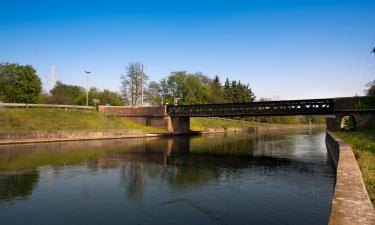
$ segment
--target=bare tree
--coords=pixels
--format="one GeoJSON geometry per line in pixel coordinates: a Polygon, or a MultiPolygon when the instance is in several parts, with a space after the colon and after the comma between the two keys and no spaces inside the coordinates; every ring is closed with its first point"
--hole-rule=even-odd
{"type": "MultiPolygon", "coordinates": [[[[142,80],[142,64],[138,62],[134,63],[129,63],[127,67],[126,66],[126,71],[127,71],[125,75],[121,75],[121,89],[122,95],[125,101],[125,102],[130,103],[132,107],[133,106],[139,105],[141,104],[141,100],[142,80]]],[[[144,76],[143,81],[143,87],[145,90],[146,82],[148,79],[148,77],[145,73],[144,76]]]]}

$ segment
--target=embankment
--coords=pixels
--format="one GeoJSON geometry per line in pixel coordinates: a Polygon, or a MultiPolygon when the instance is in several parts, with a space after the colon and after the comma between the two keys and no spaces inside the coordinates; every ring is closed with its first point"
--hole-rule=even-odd
{"type": "Polygon", "coordinates": [[[336,180],[334,194],[332,202],[332,208],[329,223],[331,225],[358,225],[371,225],[375,224],[375,211],[372,205],[364,185],[361,172],[355,158],[351,147],[343,141],[330,132],[327,132],[326,139],[326,145],[336,169],[336,180]]]}

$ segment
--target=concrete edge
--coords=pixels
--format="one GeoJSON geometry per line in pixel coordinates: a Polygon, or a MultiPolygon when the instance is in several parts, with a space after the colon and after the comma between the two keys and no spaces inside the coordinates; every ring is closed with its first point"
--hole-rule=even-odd
{"type": "MultiPolygon", "coordinates": [[[[197,135],[219,133],[244,132],[251,132],[275,130],[281,130],[295,128],[307,128],[307,126],[276,126],[274,127],[255,127],[233,128],[212,128],[202,131],[179,132],[153,133],[147,133],[140,131],[118,130],[77,130],[71,131],[65,130],[43,131],[6,131],[0,132],[0,145],[18,144],[35,143],[52,142],[75,141],[91,140],[110,139],[138,138],[149,137],[161,137],[165,136],[188,135],[197,135]]],[[[313,128],[318,126],[312,126],[313,128]]]]}
{"type": "MultiPolygon", "coordinates": [[[[98,136],[82,135],[75,137],[71,137],[63,138],[65,137],[57,138],[51,138],[47,137],[41,138],[28,138],[6,139],[0,139],[0,145],[18,144],[37,143],[55,142],[76,141],[95,140],[116,139],[140,138],[149,137],[158,137],[171,136],[171,134],[169,133],[145,133],[141,132],[132,134],[120,135],[116,134],[116,132],[111,133],[110,131],[106,131],[108,135],[99,137],[98,136]]],[[[63,132],[64,131],[60,131],[59,133],[63,132]]]]}
{"type": "Polygon", "coordinates": [[[331,132],[326,132],[326,142],[327,148],[335,165],[336,171],[336,177],[331,213],[329,219],[329,225],[360,225],[375,225],[375,211],[367,192],[363,181],[362,174],[360,170],[351,147],[351,146],[331,132]]]}

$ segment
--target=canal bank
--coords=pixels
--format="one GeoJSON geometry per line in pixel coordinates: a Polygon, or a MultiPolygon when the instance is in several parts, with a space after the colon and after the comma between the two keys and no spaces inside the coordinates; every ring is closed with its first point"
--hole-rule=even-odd
{"type": "Polygon", "coordinates": [[[138,130],[72,130],[74,131],[66,130],[44,131],[6,131],[0,132],[0,145],[10,144],[35,143],[65,141],[97,140],[104,139],[112,139],[135,138],[158,137],[178,135],[195,135],[215,133],[251,132],[264,131],[297,129],[302,128],[322,128],[325,126],[319,125],[265,125],[258,127],[248,127],[226,128],[208,128],[202,131],[192,131],[188,133],[151,133],[138,130]]]}
{"type": "Polygon", "coordinates": [[[331,132],[327,132],[326,137],[326,145],[336,169],[336,179],[332,204],[332,208],[329,223],[331,225],[344,225],[348,224],[352,225],[357,224],[370,225],[375,224],[375,211],[372,205],[364,185],[361,172],[359,168],[351,147],[331,132]]]}

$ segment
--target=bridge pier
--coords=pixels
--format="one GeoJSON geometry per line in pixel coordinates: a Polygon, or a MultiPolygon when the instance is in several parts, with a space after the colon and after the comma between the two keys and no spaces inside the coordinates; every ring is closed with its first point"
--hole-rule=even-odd
{"type": "Polygon", "coordinates": [[[186,133],[190,132],[190,117],[182,116],[181,117],[177,116],[170,117],[171,119],[171,125],[172,129],[171,132],[176,133],[186,133]]]}

